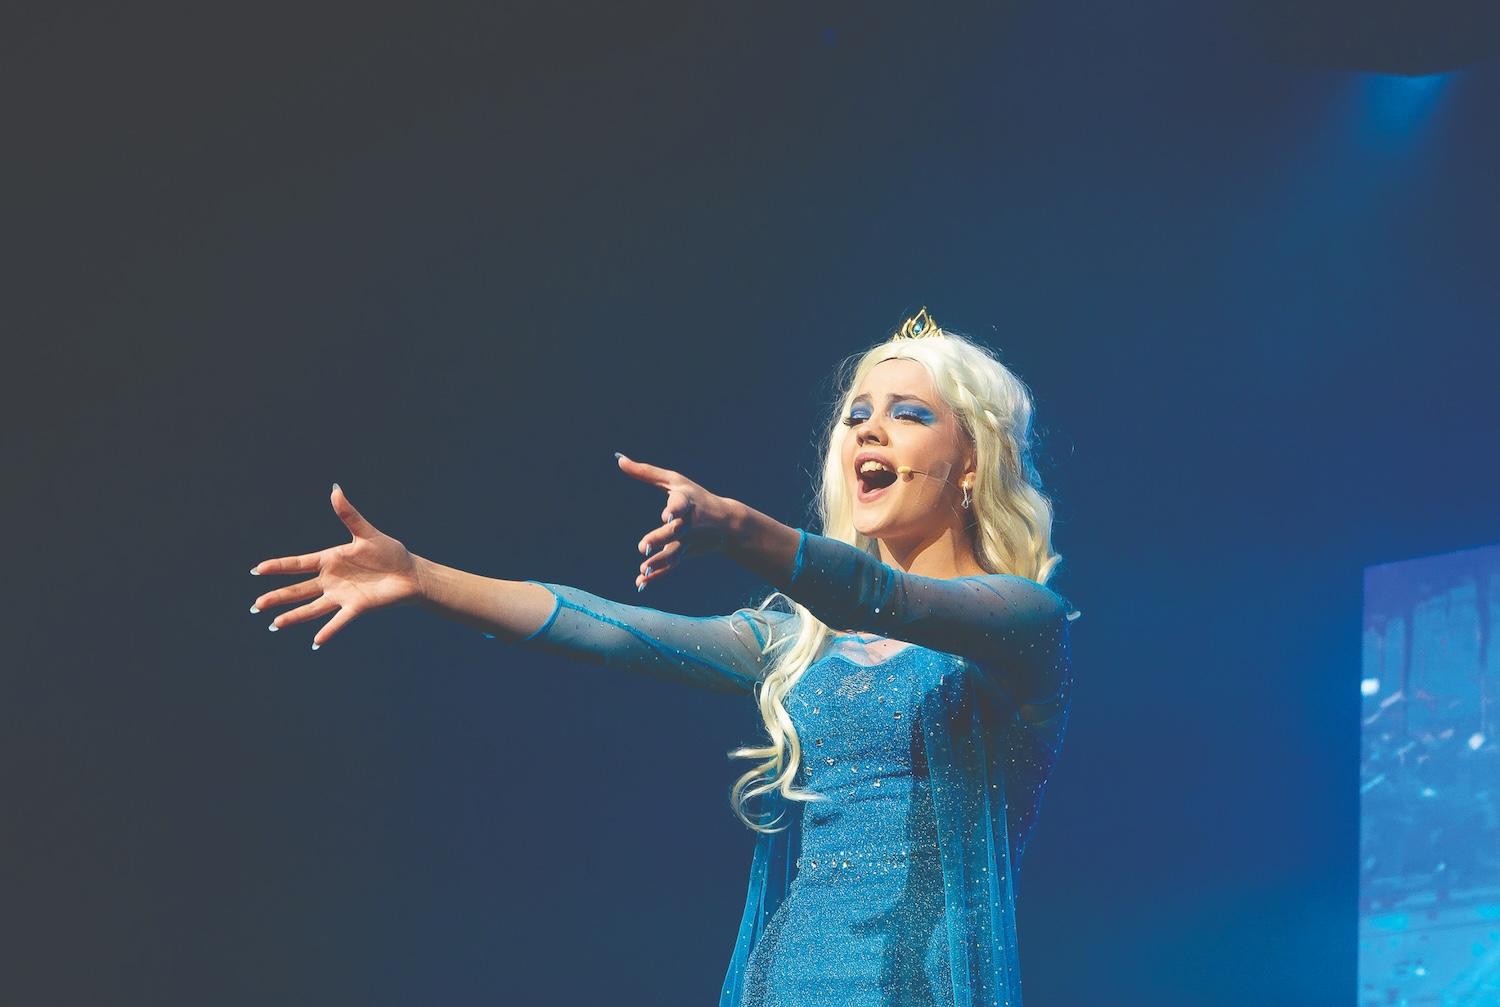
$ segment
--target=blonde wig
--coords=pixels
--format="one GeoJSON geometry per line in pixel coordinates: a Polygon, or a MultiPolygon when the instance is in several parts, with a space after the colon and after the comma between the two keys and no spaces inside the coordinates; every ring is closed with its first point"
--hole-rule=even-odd
{"type": "MultiPolygon", "coordinates": [[[[911,359],[923,365],[975,450],[977,461],[968,531],[976,560],[986,572],[1019,575],[1045,585],[1062,558],[1051,550],[1053,511],[1032,460],[1033,400],[1027,386],[986,348],[960,335],[930,325],[920,339],[899,334],[841,363],[835,409],[827,419],[822,470],[816,504],[821,534],[879,556],[877,540],[859,533],[853,525],[853,503],[842,461],[843,438],[853,435],[842,420],[848,415],[857,389],[874,365],[891,358],[911,359]]],[[[787,799],[805,802],[826,799],[815,792],[794,789],[793,782],[802,760],[801,743],[783,701],[806,670],[821,654],[834,632],[789,596],[777,590],[760,603],[761,610],[780,599],[797,615],[768,647],[780,650],[755,692],[769,744],[733,749],[729,757],[762,760],[734,783],[729,796],[736,815],[756,832],[775,832],[775,822],[758,823],[746,812],[751,800],[776,789],[787,799]]]]}

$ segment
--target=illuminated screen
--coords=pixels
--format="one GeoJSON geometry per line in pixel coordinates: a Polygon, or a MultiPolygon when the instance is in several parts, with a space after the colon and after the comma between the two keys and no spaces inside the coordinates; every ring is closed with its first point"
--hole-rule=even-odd
{"type": "Polygon", "coordinates": [[[1367,568],[1365,577],[1361,691],[1362,704],[1359,950],[1359,1004],[1500,1007],[1500,748],[1497,744],[1496,703],[1500,682],[1500,547],[1487,547],[1367,568]]]}

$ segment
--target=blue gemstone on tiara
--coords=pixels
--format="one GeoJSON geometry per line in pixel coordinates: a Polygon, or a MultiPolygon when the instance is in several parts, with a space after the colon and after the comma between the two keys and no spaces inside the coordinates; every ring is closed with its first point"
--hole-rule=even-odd
{"type": "Polygon", "coordinates": [[[916,315],[906,319],[899,332],[893,335],[892,339],[904,339],[925,338],[927,329],[935,327],[933,321],[924,306],[916,315]]]}

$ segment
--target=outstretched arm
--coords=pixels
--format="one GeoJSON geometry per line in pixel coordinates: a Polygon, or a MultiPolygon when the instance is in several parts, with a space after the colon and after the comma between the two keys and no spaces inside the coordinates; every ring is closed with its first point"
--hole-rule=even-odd
{"type": "Polygon", "coordinates": [[[846,543],[782,524],[740,503],[730,526],[726,553],[813,612],[824,624],[871,632],[974,660],[1020,702],[1042,702],[1057,692],[1068,672],[1066,638],[1070,605],[1059,595],[1027,577],[995,574],[956,578],[933,578],[903,572],[846,543]]]}
{"type": "Polygon", "coordinates": [[[425,587],[423,606],[506,641],[611,668],[640,672],[717,691],[747,693],[764,677],[774,651],[767,655],[766,646],[786,631],[789,613],[743,608],[728,616],[694,617],[615,602],[568,585],[495,580],[420,559],[425,587]]]}
{"type": "Polygon", "coordinates": [[[609,667],[627,669],[718,691],[748,693],[764,678],[775,652],[766,653],[767,646],[781,637],[794,617],[788,613],[742,608],[729,615],[693,617],[619,603],[565,585],[544,584],[557,600],[547,624],[521,641],[537,648],[609,667]]]}
{"type": "Polygon", "coordinates": [[[938,579],[902,572],[853,546],[782,524],[743,503],[713,494],[679,473],[620,457],[619,465],[629,475],[657,486],[669,495],[661,526],[644,536],[638,548],[646,556],[638,582],[642,587],[696,552],[719,549],[813,612],[824,624],[874,632],[970,659],[1021,705],[1042,704],[1058,695],[1068,677],[1068,603],[1054,592],[1029,578],[1000,574],[938,579]]]}
{"type": "Polygon", "coordinates": [[[413,554],[402,542],[378,530],[355,509],[335,483],[329,501],[352,537],[350,542],[309,553],[262,560],[250,568],[251,575],[307,575],[305,580],[261,593],[249,609],[255,615],[274,606],[298,605],[272,619],[269,628],[279,630],[332,613],[332,617],[315,634],[311,645],[315,651],[362,613],[412,603],[508,642],[531,645],[595,663],[638,670],[717,690],[743,692],[765,677],[770,661],[767,647],[788,639],[795,617],[783,612],[743,609],[725,617],[690,617],[616,603],[567,586],[490,578],[443,565],[413,554]]]}
{"type": "Polygon", "coordinates": [[[317,649],[360,613],[411,603],[507,642],[526,644],[598,664],[641,671],[719,691],[749,692],[769,668],[768,646],[787,638],[794,616],[783,612],[742,609],[728,616],[690,617],[616,603],[569,586],[484,577],[414,555],[403,543],[379,531],[354,509],[336,483],[330,494],[334,510],[352,534],[352,542],[311,553],[263,560],[250,569],[252,574],[311,574],[309,579],[260,594],[251,608],[252,613],[292,602],[306,603],[271,620],[273,631],[332,612],[335,616],[314,636],[313,647],[317,649]]]}

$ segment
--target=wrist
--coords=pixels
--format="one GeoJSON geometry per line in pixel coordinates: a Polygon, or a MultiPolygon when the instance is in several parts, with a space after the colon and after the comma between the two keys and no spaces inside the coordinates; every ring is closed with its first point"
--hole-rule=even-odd
{"type": "Polygon", "coordinates": [[[745,504],[734,500],[728,523],[729,535],[724,548],[729,558],[774,585],[781,586],[788,582],[800,541],[800,530],[785,525],[745,504]]]}
{"type": "Polygon", "coordinates": [[[741,501],[727,499],[727,519],[725,523],[726,536],[723,550],[732,558],[741,554],[751,534],[752,516],[754,511],[741,501]]]}
{"type": "Polygon", "coordinates": [[[411,600],[412,604],[423,605],[430,604],[435,598],[435,587],[438,571],[438,565],[423,557],[414,554],[412,558],[413,562],[412,576],[415,586],[415,594],[411,600]]]}

